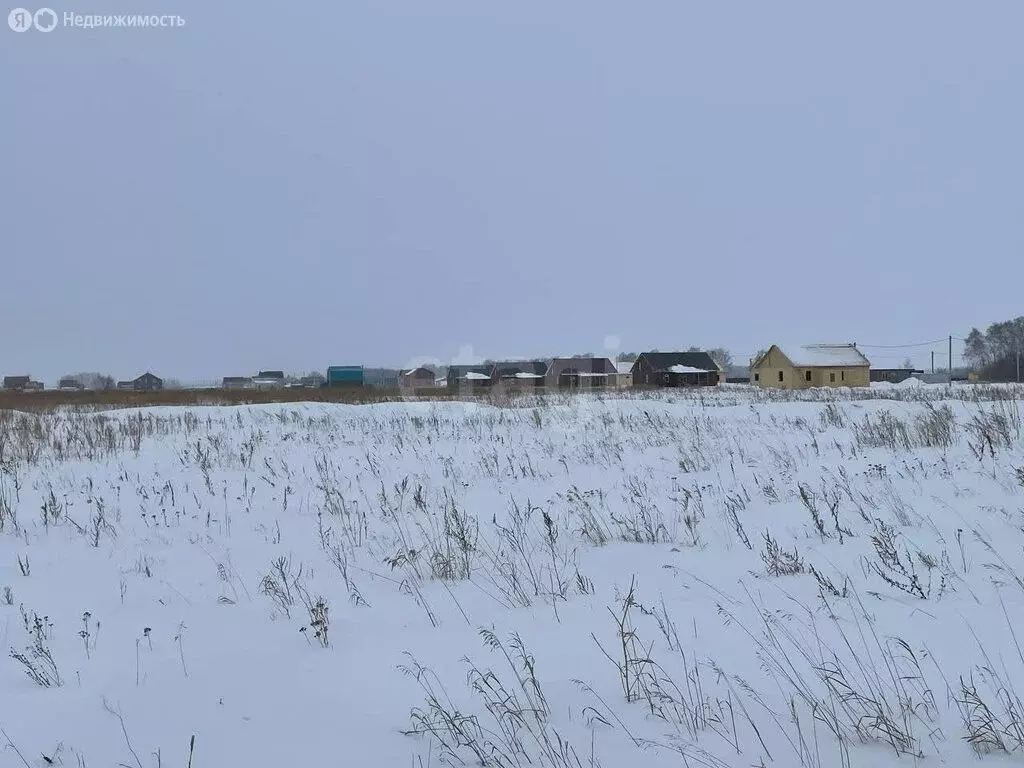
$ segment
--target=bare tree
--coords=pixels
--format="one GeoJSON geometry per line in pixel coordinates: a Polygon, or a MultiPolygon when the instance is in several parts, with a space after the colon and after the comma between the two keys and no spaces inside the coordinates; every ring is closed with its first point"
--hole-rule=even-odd
{"type": "Polygon", "coordinates": [[[86,389],[93,390],[103,390],[114,389],[117,383],[113,377],[95,372],[85,372],[83,373],[71,374],[62,378],[71,378],[75,380],[86,389]]]}
{"type": "Polygon", "coordinates": [[[1015,319],[991,324],[984,333],[973,327],[965,339],[963,357],[967,363],[978,369],[990,380],[1015,380],[1017,376],[1017,360],[1019,355],[1024,355],[1024,315],[1015,319]]]}
{"type": "Polygon", "coordinates": [[[730,352],[724,348],[714,348],[708,351],[708,353],[716,363],[720,365],[723,369],[727,369],[731,367],[733,363],[732,356],[730,352]]]}
{"type": "Polygon", "coordinates": [[[733,362],[731,353],[724,348],[715,348],[704,350],[696,346],[692,346],[687,349],[688,352],[697,352],[706,351],[713,360],[724,369],[728,369],[732,366],[733,362]]]}

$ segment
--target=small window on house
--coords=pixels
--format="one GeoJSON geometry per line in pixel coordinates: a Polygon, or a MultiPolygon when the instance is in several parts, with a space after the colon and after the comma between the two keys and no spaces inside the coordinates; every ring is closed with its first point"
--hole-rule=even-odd
{"type": "Polygon", "coordinates": [[[832,372],[830,374],[830,382],[833,383],[836,381],[835,374],[836,373],[832,372]]]}
{"type": "Polygon", "coordinates": [[[784,372],[780,370],[778,373],[778,381],[783,383],[784,379],[784,372]]]}
{"type": "Polygon", "coordinates": [[[755,373],[754,376],[754,380],[755,382],[759,382],[759,373],[755,373]]]}
{"type": "Polygon", "coordinates": [[[845,380],[845,371],[841,371],[841,378],[844,382],[845,380]]]}
{"type": "Polygon", "coordinates": [[[812,378],[812,372],[811,370],[807,370],[806,372],[805,370],[805,381],[810,382],[811,382],[812,378]]]}

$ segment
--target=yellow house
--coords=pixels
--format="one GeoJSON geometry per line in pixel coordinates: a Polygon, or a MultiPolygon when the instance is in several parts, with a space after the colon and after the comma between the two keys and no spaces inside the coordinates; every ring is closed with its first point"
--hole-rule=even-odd
{"type": "Polygon", "coordinates": [[[855,344],[812,344],[808,345],[773,345],[763,354],[752,362],[750,369],[751,384],[784,389],[819,387],[866,387],[870,385],[870,362],[857,348],[855,344]]]}

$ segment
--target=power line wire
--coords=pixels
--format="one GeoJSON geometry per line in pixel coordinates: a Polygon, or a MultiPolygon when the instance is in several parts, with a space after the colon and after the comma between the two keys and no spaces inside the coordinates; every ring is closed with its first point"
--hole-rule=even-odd
{"type": "MultiPolygon", "coordinates": [[[[871,345],[858,343],[857,346],[869,349],[898,349],[920,347],[931,346],[942,343],[948,343],[949,337],[927,342],[909,344],[893,345],[871,345]]],[[[954,340],[957,340],[954,336],[954,340]]]]}

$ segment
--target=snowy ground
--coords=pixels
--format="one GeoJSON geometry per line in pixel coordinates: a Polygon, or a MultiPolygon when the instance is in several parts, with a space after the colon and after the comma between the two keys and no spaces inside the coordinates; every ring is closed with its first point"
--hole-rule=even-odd
{"type": "Polygon", "coordinates": [[[1024,757],[1024,658],[1019,643],[1024,612],[1024,439],[1019,388],[905,386],[791,394],[725,386],[715,392],[537,401],[514,409],[467,403],[242,407],[0,416],[0,735],[0,766],[256,768],[287,766],[826,766],[967,765],[983,754],[985,765],[1020,765],[1024,757]]]}

